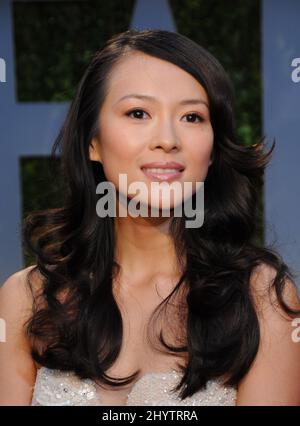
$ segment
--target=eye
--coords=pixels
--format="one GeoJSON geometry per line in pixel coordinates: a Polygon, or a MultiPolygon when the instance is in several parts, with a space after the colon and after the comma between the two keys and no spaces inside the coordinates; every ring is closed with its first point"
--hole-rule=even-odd
{"type": "Polygon", "coordinates": [[[132,110],[126,113],[127,116],[131,117],[131,114],[139,112],[137,113],[139,113],[137,117],[132,117],[134,118],[138,118],[138,119],[142,117],[142,114],[140,114],[145,112],[145,111],[141,109],[136,109],[132,110]]]}
{"type": "MultiPolygon", "coordinates": [[[[131,117],[133,113],[137,114],[138,115],[132,118],[136,118],[140,119],[143,118],[143,113],[145,113],[147,114],[144,110],[140,109],[134,109],[132,110],[127,112],[126,115],[127,116],[131,117]]],[[[199,114],[193,113],[188,113],[190,114],[186,114],[185,117],[195,117],[198,119],[198,123],[201,122],[205,121],[204,120],[199,114]]],[[[195,121],[188,121],[191,123],[195,123],[195,121]]]]}
{"type": "MultiPolygon", "coordinates": [[[[193,113],[188,113],[190,114],[186,114],[185,117],[196,117],[200,120],[197,122],[203,122],[204,120],[199,114],[193,113]]],[[[194,121],[190,121],[188,122],[194,123],[194,121]]]]}

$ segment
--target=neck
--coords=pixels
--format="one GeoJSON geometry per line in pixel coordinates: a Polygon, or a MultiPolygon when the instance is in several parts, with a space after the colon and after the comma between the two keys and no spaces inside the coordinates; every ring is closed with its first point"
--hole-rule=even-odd
{"type": "Polygon", "coordinates": [[[179,267],[173,240],[169,232],[170,218],[145,218],[141,217],[135,218],[129,216],[125,217],[117,217],[115,221],[116,239],[116,260],[121,267],[123,275],[138,278],[152,277],[158,275],[173,276],[179,273],[179,267]]]}

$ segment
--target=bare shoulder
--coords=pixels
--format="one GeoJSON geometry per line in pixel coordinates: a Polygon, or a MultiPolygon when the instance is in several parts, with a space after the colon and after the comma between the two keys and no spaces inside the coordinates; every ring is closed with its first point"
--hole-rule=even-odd
{"type": "Polygon", "coordinates": [[[5,326],[5,338],[0,344],[0,405],[30,405],[36,374],[36,365],[31,355],[31,345],[26,332],[25,324],[32,314],[34,293],[40,289],[42,281],[39,273],[35,272],[35,265],[17,271],[9,276],[0,288],[0,316],[5,326]],[[28,285],[27,281],[28,275],[32,270],[31,279],[32,286],[28,285]]]}
{"type": "Polygon", "coordinates": [[[258,352],[247,374],[239,383],[238,390],[237,405],[300,405],[300,342],[293,338],[294,333],[293,320],[296,316],[300,317],[300,313],[292,314],[288,313],[281,305],[279,298],[283,300],[288,307],[294,310],[300,310],[300,303],[299,292],[295,283],[287,277],[281,279],[279,297],[273,285],[278,271],[273,267],[262,263],[253,273],[250,279],[250,292],[253,299],[257,314],[260,334],[258,352]]]}
{"type": "MultiPolygon", "coordinates": [[[[262,263],[253,270],[250,281],[250,290],[259,316],[262,317],[268,315],[277,315],[284,316],[288,319],[291,319],[284,310],[281,305],[273,283],[277,275],[277,270],[272,266],[265,263],[262,263]]],[[[283,301],[291,308],[298,310],[300,309],[300,301],[299,290],[295,282],[286,276],[281,283],[281,292],[283,301]]]]}
{"type": "Polygon", "coordinates": [[[40,275],[36,269],[36,265],[32,265],[16,272],[9,276],[0,288],[0,310],[5,309],[5,311],[22,311],[25,315],[28,309],[31,311],[32,307],[33,297],[38,294],[42,287],[42,280],[40,275]],[[30,282],[32,285],[28,285],[28,278],[30,275],[30,282]]]}

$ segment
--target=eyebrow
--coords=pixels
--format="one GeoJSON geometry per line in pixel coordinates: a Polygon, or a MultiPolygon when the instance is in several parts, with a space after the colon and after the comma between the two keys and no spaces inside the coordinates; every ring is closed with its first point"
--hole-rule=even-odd
{"type": "MultiPolygon", "coordinates": [[[[148,100],[157,102],[159,100],[154,97],[149,95],[136,94],[132,93],[134,94],[129,94],[124,96],[120,98],[117,102],[118,103],[125,99],[130,98],[135,98],[144,100],[148,100]]],[[[194,98],[196,99],[185,99],[179,102],[180,105],[190,105],[203,104],[207,106],[208,109],[209,107],[206,101],[202,100],[204,99],[194,98]]]]}

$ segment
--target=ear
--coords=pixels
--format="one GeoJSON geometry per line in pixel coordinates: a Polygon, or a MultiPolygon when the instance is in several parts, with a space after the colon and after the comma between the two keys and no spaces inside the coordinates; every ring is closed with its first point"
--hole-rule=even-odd
{"type": "Polygon", "coordinates": [[[92,161],[96,161],[101,162],[100,147],[99,142],[97,138],[93,138],[90,143],[89,148],[89,159],[92,161]]]}

